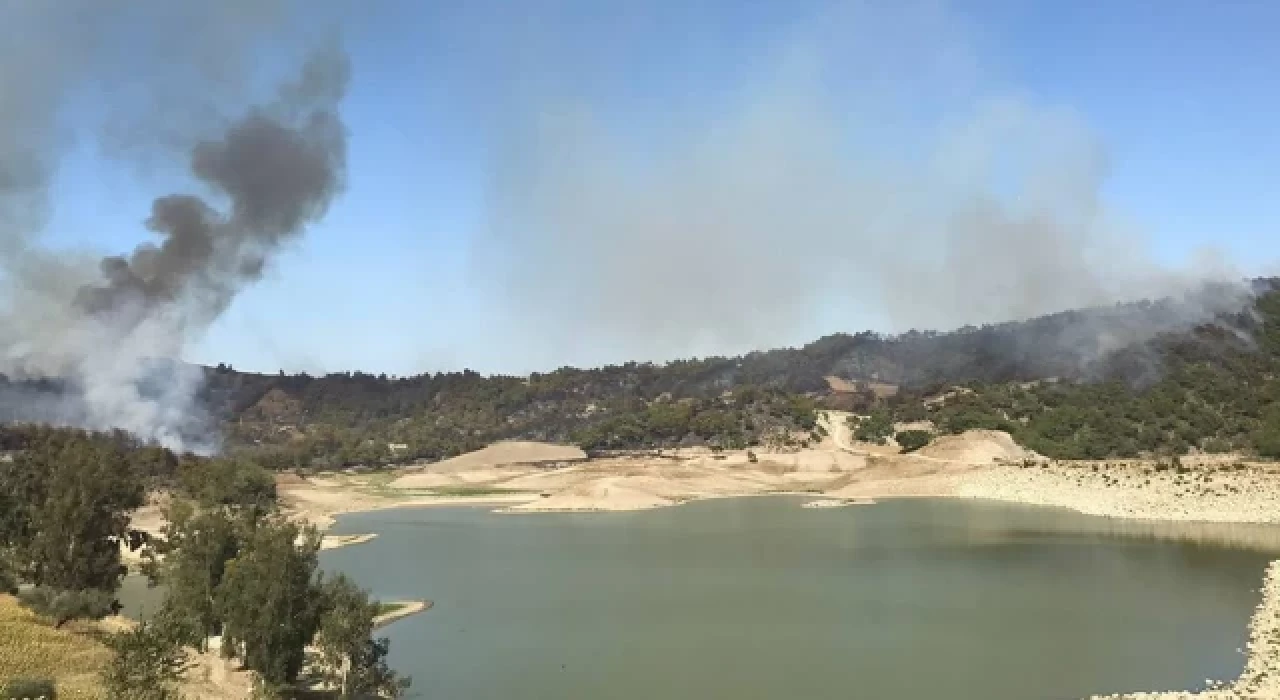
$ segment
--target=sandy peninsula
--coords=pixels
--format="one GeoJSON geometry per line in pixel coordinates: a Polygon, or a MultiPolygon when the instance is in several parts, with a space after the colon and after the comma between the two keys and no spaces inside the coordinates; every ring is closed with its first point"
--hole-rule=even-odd
{"type": "Polygon", "coordinates": [[[385,627],[398,620],[427,611],[433,606],[432,601],[389,601],[388,604],[396,607],[374,618],[374,628],[379,629],[385,627]]]}

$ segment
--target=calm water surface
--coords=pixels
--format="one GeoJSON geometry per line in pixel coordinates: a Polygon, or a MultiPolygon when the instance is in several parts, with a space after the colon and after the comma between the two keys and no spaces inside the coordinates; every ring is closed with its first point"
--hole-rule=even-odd
{"type": "Polygon", "coordinates": [[[895,700],[1077,698],[1098,692],[1201,687],[1205,678],[1232,677],[1242,669],[1246,628],[1270,552],[1241,546],[1280,540],[1271,528],[1142,525],[1048,509],[979,502],[913,500],[835,509],[800,509],[803,499],[773,497],[718,500],[638,513],[499,515],[475,508],[405,509],[347,516],[334,532],[379,534],[368,544],[322,553],[323,567],[345,572],[383,599],[427,598],[435,609],[390,626],[394,667],[414,676],[413,697],[442,699],[866,698],[895,700]]]}

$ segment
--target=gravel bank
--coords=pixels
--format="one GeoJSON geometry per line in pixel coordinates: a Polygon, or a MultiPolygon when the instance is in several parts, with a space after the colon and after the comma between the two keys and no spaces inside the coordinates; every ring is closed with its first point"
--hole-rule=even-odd
{"type": "Polygon", "coordinates": [[[1280,474],[1263,466],[1224,464],[1182,469],[1160,468],[1154,464],[1134,462],[1097,465],[1076,463],[1041,466],[999,466],[967,473],[958,479],[951,495],[1066,507],[1088,514],[1141,519],[1231,523],[1280,523],[1280,474]]]}

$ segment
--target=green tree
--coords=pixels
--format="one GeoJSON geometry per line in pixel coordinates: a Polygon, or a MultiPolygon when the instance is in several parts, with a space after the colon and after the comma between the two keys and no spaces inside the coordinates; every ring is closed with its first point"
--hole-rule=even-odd
{"type": "Polygon", "coordinates": [[[226,507],[251,510],[259,514],[264,514],[275,508],[277,495],[274,477],[255,463],[241,459],[217,459],[206,461],[185,463],[178,474],[182,490],[203,507],[226,507]]]}
{"type": "Polygon", "coordinates": [[[276,516],[261,522],[250,535],[235,558],[228,562],[223,578],[215,594],[215,613],[223,622],[223,654],[239,657],[246,667],[259,672],[268,683],[292,683],[296,678],[304,663],[304,648],[316,632],[318,607],[312,589],[320,538],[314,527],[305,528],[276,516]]]}
{"type": "Polygon", "coordinates": [[[932,434],[924,430],[905,430],[895,434],[895,440],[899,445],[903,453],[913,452],[922,448],[929,444],[932,439],[932,434]]]}
{"type": "Polygon", "coordinates": [[[1280,458],[1280,405],[1274,405],[1266,413],[1259,428],[1255,432],[1253,440],[1259,454],[1265,457],[1280,458]]]}
{"type": "Polygon", "coordinates": [[[854,432],[855,439],[878,444],[884,444],[886,438],[893,434],[893,420],[891,414],[886,409],[879,408],[873,409],[870,414],[857,420],[854,432]]]}
{"type": "Polygon", "coordinates": [[[180,697],[175,687],[186,667],[186,658],[177,640],[155,624],[142,623],[132,630],[116,634],[107,639],[107,645],[114,654],[102,675],[109,700],[175,700],[180,697]]]}
{"type": "Polygon", "coordinates": [[[111,592],[96,589],[76,590],[59,590],[44,586],[37,586],[19,593],[19,599],[22,604],[36,613],[52,620],[56,628],[74,619],[100,619],[119,610],[111,592]]]}
{"type": "Polygon", "coordinates": [[[127,538],[130,512],[143,504],[144,485],[130,464],[125,449],[108,440],[69,439],[61,442],[30,448],[0,468],[0,490],[14,494],[15,509],[3,519],[4,543],[13,546],[21,573],[33,583],[64,590],[97,589],[114,592],[125,570],[120,561],[120,542],[127,538]]]}
{"type": "Polygon", "coordinates": [[[228,563],[236,557],[256,521],[247,514],[237,514],[224,509],[197,510],[186,501],[175,501],[166,511],[167,520],[162,539],[155,546],[145,568],[152,580],[164,583],[168,589],[164,609],[173,634],[183,643],[205,649],[207,637],[221,633],[222,620],[217,603],[217,591],[224,578],[228,563]]]}
{"type": "Polygon", "coordinates": [[[341,698],[355,698],[371,696],[401,697],[410,684],[410,679],[400,677],[386,664],[389,642],[386,638],[373,639],[374,623],[379,606],[343,574],[320,583],[318,596],[322,607],[315,642],[319,655],[323,676],[332,688],[336,689],[341,698]]]}

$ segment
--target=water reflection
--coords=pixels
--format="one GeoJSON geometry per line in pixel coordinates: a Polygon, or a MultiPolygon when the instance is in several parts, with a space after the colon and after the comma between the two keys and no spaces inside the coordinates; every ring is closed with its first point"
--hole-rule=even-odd
{"type": "MultiPolygon", "coordinates": [[[[1072,511],[977,501],[911,500],[835,509],[802,509],[803,499],[778,497],[712,501],[647,512],[506,516],[475,509],[419,509],[354,515],[339,521],[337,533],[378,532],[371,543],[321,553],[322,567],[346,572],[381,598],[431,598],[434,610],[391,626],[394,665],[415,677],[414,697],[529,698],[774,697],[1021,700],[1164,688],[1198,688],[1205,678],[1233,677],[1244,663],[1240,654],[1265,564],[1280,552],[1280,528],[1256,525],[1149,522],[1084,516],[1072,511]]],[[[131,576],[121,594],[129,613],[146,616],[156,607],[162,592],[131,576]]]]}
{"type": "Polygon", "coordinates": [[[1280,526],[1259,524],[1136,520],[1130,519],[1089,516],[1083,517],[1071,511],[1045,508],[1040,513],[1025,513],[1015,510],[1005,512],[981,510],[974,512],[976,530],[989,536],[1002,536],[1010,539],[1043,541],[1048,538],[1062,541],[1079,540],[1087,542],[1100,538],[1176,542],[1193,548],[1246,550],[1280,555],[1280,526]]]}
{"type": "Polygon", "coordinates": [[[469,509],[388,511],[343,518],[339,532],[379,532],[373,543],[323,553],[322,565],[347,572],[382,597],[426,597],[437,603],[432,612],[392,626],[393,664],[416,677],[419,697],[524,698],[772,697],[1021,700],[1169,687],[1196,688],[1205,678],[1234,676],[1263,569],[1280,544],[1275,527],[1153,523],[1087,517],[1070,511],[974,501],[897,501],[838,509],[802,509],[803,499],[778,497],[711,501],[640,513],[505,516],[469,509]]]}

